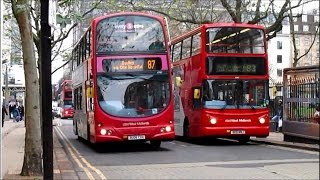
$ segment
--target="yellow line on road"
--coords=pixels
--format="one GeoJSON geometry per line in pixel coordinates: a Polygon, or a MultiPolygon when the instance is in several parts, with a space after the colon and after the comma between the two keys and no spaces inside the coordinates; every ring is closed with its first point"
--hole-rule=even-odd
{"type": "Polygon", "coordinates": [[[57,130],[60,131],[60,132],[64,138],[65,140],[72,149],[82,161],[84,164],[92,170],[95,171],[102,180],[107,180],[107,179],[101,171],[90,164],[77,150],[71,143],[60,129],[59,127],[56,127],[57,130]]]}
{"type": "MultiPolygon", "coordinates": [[[[79,167],[83,169],[87,176],[90,180],[95,180],[95,179],[89,170],[85,167],[84,167],[80,161],[73,152],[71,148],[68,146],[70,146],[67,142],[67,146],[66,147],[72,157],[78,165],[79,167]]],[[[60,134],[62,133],[60,129],[56,128],[55,127],[57,134],[58,132],[58,136],[66,142],[66,140],[64,134],[60,134]]]]}

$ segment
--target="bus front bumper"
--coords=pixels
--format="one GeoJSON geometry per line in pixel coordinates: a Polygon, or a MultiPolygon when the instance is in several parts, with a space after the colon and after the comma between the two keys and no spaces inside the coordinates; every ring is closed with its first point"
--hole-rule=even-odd
{"type": "Polygon", "coordinates": [[[160,127],[156,126],[157,127],[147,127],[147,131],[146,129],[138,128],[119,128],[117,129],[113,128],[111,129],[113,133],[108,135],[108,134],[103,135],[99,132],[97,130],[97,136],[96,134],[95,142],[99,143],[104,142],[114,142],[135,141],[151,141],[155,140],[164,141],[171,141],[175,139],[175,135],[173,127],[173,125],[170,132],[160,132],[160,127]]]}
{"type": "Polygon", "coordinates": [[[267,126],[262,126],[264,127],[258,126],[253,126],[249,127],[204,127],[202,130],[202,135],[199,136],[205,136],[224,137],[229,137],[244,136],[248,136],[265,137],[269,136],[269,127],[267,126]]]}

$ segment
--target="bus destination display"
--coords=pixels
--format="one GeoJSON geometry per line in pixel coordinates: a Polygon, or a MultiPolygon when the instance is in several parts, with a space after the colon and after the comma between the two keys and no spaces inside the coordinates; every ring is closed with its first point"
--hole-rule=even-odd
{"type": "Polygon", "coordinates": [[[265,67],[265,59],[262,57],[207,57],[206,66],[206,70],[208,75],[264,75],[267,73],[265,67]]]}
{"type": "Polygon", "coordinates": [[[107,72],[131,72],[144,71],[161,70],[161,66],[162,66],[160,58],[127,58],[123,59],[104,59],[102,62],[102,66],[104,71],[107,72]]]}
{"type": "Polygon", "coordinates": [[[233,73],[256,73],[256,71],[257,69],[255,64],[216,64],[216,72],[219,73],[225,72],[226,73],[230,72],[233,73]]]}

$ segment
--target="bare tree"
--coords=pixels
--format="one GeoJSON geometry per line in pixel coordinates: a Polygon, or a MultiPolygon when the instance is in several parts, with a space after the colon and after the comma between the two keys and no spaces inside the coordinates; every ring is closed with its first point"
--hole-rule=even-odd
{"type": "Polygon", "coordinates": [[[39,81],[37,71],[36,61],[32,30],[30,16],[30,0],[11,0],[12,6],[12,10],[14,15],[17,20],[20,32],[23,54],[23,60],[25,76],[26,86],[26,95],[25,102],[26,100],[25,113],[26,124],[25,145],[25,151],[22,171],[20,175],[27,176],[38,176],[42,175],[42,160],[41,155],[42,153],[40,123],[40,115],[39,96],[35,96],[39,93],[39,81]]]}
{"type": "Polygon", "coordinates": [[[268,40],[276,36],[276,33],[282,29],[282,21],[288,17],[288,12],[292,9],[298,8],[302,5],[315,1],[316,0],[305,0],[307,1],[298,0],[294,6],[289,6],[290,0],[281,1],[281,2],[274,0],[265,1],[259,0],[193,0],[161,1],[155,1],[129,0],[127,5],[131,7],[133,10],[144,11],[150,11],[158,13],[176,21],[193,24],[199,24],[222,21],[224,22],[229,21],[238,23],[261,24],[266,24],[267,40],[268,40]],[[191,3],[193,5],[187,5],[191,3]]]}
{"type": "MultiPolygon", "coordinates": [[[[292,40],[293,48],[293,60],[292,65],[293,67],[297,67],[299,60],[306,56],[310,51],[314,44],[318,34],[318,38],[319,36],[319,28],[320,24],[318,22],[314,36],[313,36],[311,44],[305,52],[300,54],[298,53],[298,49],[296,43],[296,37],[297,35],[294,29],[294,17],[300,17],[300,15],[296,16],[293,15],[292,10],[291,8],[290,7],[289,15],[290,28],[290,32],[292,40]]],[[[291,7],[291,1],[288,6],[291,7]]]]}
{"type": "MultiPolygon", "coordinates": [[[[26,89],[26,95],[25,100],[26,104],[25,109],[26,128],[25,141],[25,149],[24,160],[21,175],[26,176],[38,176],[42,175],[42,148],[41,133],[40,108],[39,81],[38,74],[39,70],[37,64],[37,57],[39,57],[40,47],[40,1],[24,0],[11,0],[5,2],[11,4],[13,14],[17,21],[20,34],[20,42],[22,45],[23,62],[25,75],[26,89]]],[[[73,28],[77,26],[77,23],[73,23],[69,28],[64,27],[60,29],[60,33],[56,39],[53,39],[53,46],[58,45],[57,51],[60,51],[60,43],[67,38],[73,28]]],[[[66,0],[63,2],[59,1],[63,5],[70,6],[74,0],[66,0]]],[[[90,10],[82,15],[82,17],[97,7],[101,0],[96,2],[90,10]]]]}

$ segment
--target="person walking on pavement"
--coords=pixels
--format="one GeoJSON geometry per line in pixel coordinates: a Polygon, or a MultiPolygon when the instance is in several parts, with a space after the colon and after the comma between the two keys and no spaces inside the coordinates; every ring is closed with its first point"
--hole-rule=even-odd
{"type": "Polygon", "coordinates": [[[281,98],[278,102],[278,106],[276,114],[272,119],[272,120],[276,122],[276,132],[280,132],[279,131],[281,132],[282,126],[283,110],[283,104],[281,98]]]}
{"type": "Polygon", "coordinates": [[[8,113],[4,105],[2,107],[2,126],[3,128],[4,124],[5,115],[8,115],[8,113]]]}
{"type": "Polygon", "coordinates": [[[13,110],[13,113],[14,121],[19,122],[20,120],[20,116],[19,107],[17,104],[13,110]]]}
{"type": "Polygon", "coordinates": [[[20,106],[19,106],[20,120],[24,120],[24,106],[22,105],[20,106]]]}

